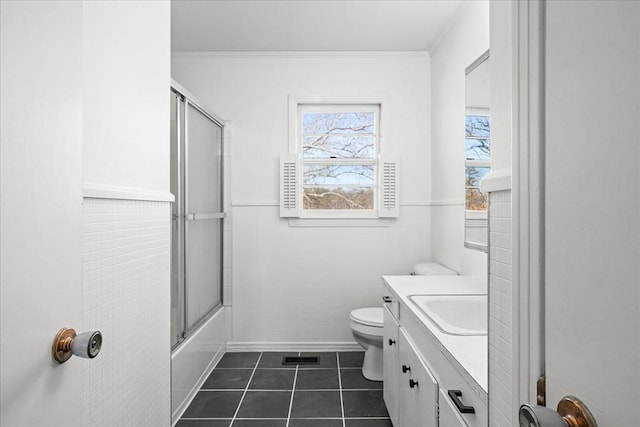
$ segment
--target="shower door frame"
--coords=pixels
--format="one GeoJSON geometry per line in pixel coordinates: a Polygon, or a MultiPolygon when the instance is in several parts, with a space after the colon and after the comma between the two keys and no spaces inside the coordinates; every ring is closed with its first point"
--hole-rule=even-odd
{"type": "Polygon", "coordinates": [[[224,222],[226,218],[224,192],[225,121],[205,109],[200,102],[178,83],[172,80],[170,92],[176,95],[176,139],[177,157],[175,161],[177,165],[177,185],[175,197],[176,210],[177,214],[172,212],[172,220],[177,221],[177,232],[175,237],[179,240],[177,265],[171,265],[172,269],[177,267],[178,294],[178,310],[176,314],[178,321],[177,336],[171,336],[171,349],[175,350],[203,324],[223,307],[224,277],[224,222]],[[190,213],[186,212],[189,198],[188,189],[188,173],[189,137],[188,133],[189,113],[189,105],[220,128],[220,142],[219,201],[220,211],[213,214],[208,214],[206,219],[220,219],[219,229],[220,269],[218,302],[196,322],[188,328],[188,304],[186,296],[186,256],[189,239],[188,221],[197,220],[194,213],[194,218],[190,218],[190,213]]]}

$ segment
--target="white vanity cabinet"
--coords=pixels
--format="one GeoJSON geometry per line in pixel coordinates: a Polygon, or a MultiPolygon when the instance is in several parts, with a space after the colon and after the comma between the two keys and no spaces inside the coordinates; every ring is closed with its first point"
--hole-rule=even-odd
{"type": "Polygon", "coordinates": [[[422,359],[411,340],[400,326],[396,318],[397,312],[391,301],[386,301],[383,312],[384,325],[383,330],[383,360],[384,366],[383,379],[384,383],[383,392],[385,403],[394,427],[434,427],[438,425],[438,383],[422,359]]]}
{"type": "MultiPolygon", "coordinates": [[[[385,298],[383,313],[383,367],[383,392],[384,400],[394,427],[488,427],[487,394],[480,384],[449,351],[440,339],[439,333],[431,330],[410,302],[408,296],[418,293],[413,289],[397,293],[392,285],[388,285],[389,296],[385,298]]],[[[477,363],[486,363],[479,357],[477,363]]],[[[477,341],[482,338],[474,337],[477,341]]]]}
{"type": "Polygon", "coordinates": [[[468,427],[468,425],[462,417],[445,390],[440,389],[439,408],[439,427],[468,427]]]}
{"type": "Polygon", "coordinates": [[[399,326],[389,306],[386,303],[383,309],[383,318],[384,322],[383,331],[383,396],[389,415],[394,426],[399,426],[398,419],[398,408],[399,404],[398,389],[399,373],[398,340],[399,326]]]}
{"type": "Polygon", "coordinates": [[[401,327],[399,331],[398,352],[399,360],[402,371],[398,383],[399,411],[399,426],[406,427],[413,427],[422,426],[429,427],[438,425],[438,383],[418,353],[413,344],[401,327]]]}

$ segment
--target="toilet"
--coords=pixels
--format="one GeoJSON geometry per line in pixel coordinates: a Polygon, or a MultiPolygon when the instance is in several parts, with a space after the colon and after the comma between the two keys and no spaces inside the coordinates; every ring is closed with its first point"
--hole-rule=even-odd
{"type": "Polygon", "coordinates": [[[365,378],[374,381],[382,381],[382,364],[383,358],[382,354],[383,330],[383,311],[382,307],[368,307],[353,310],[350,314],[350,325],[354,339],[365,351],[365,355],[362,368],[362,373],[365,378]]]}
{"type": "MultiPolygon", "coordinates": [[[[362,373],[365,378],[374,381],[383,381],[383,307],[367,307],[353,310],[350,314],[350,325],[354,339],[365,351],[364,359],[362,369],[362,373]]],[[[413,274],[416,275],[458,275],[458,273],[439,264],[430,262],[426,263],[415,264],[413,274]]]]}

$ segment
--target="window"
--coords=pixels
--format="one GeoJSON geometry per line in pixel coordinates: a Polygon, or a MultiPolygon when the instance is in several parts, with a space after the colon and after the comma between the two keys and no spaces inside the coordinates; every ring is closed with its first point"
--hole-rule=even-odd
{"type": "Polygon", "coordinates": [[[291,116],[293,127],[291,134],[290,148],[291,154],[281,162],[281,217],[318,218],[372,218],[397,215],[397,163],[380,161],[381,143],[381,103],[356,103],[296,102],[289,107],[296,110],[291,116]]]}
{"type": "Polygon", "coordinates": [[[480,182],[490,171],[490,118],[488,113],[476,112],[468,112],[465,117],[465,200],[465,209],[468,211],[486,211],[488,207],[488,199],[486,194],[480,191],[480,182]]]}
{"type": "Polygon", "coordinates": [[[374,210],[377,168],[379,106],[322,106],[304,105],[299,107],[299,123],[302,169],[302,211],[326,211],[347,210],[370,211],[374,210]]]}
{"type": "Polygon", "coordinates": [[[466,248],[488,252],[488,196],[480,190],[480,181],[490,173],[490,96],[489,51],[487,51],[465,69],[465,166],[465,239],[464,244],[466,248]]]}

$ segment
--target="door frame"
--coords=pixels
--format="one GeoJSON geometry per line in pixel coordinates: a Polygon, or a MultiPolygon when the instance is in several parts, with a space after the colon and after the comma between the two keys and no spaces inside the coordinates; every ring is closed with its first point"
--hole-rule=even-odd
{"type": "Polygon", "coordinates": [[[518,411],[521,404],[526,402],[534,405],[538,402],[537,381],[545,372],[545,344],[544,287],[545,267],[544,260],[545,238],[545,76],[545,20],[546,0],[529,0],[520,2],[512,2],[513,91],[512,102],[512,213],[513,280],[512,317],[513,321],[512,398],[512,418],[514,425],[518,423],[518,411]]]}

